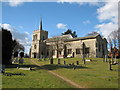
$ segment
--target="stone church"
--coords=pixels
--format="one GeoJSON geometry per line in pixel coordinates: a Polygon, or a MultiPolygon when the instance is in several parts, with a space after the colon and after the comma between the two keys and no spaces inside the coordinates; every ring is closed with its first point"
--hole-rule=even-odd
{"type": "Polygon", "coordinates": [[[57,36],[52,38],[48,38],[48,31],[43,30],[42,27],[42,19],[40,23],[39,29],[34,31],[33,33],[32,40],[32,44],[30,50],[30,57],[33,58],[51,58],[49,57],[58,58],[75,57],[90,57],[97,58],[95,57],[101,58],[105,56],[106,55],[108,55],[107,48],[107,41],[104,37],[103,39],[100,34],[95,35],[91,36],[81,37],[73,38],[70,34],[66,35],[57,36]]]}

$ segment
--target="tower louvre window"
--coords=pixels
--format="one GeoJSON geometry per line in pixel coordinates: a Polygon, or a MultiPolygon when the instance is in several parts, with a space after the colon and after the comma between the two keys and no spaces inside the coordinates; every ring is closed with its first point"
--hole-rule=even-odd
{"type": "Polygon", "coordinates": [[[34,49],[38,48],[36,47],[38,46],[34,45],[34,49]]]}
{"type": "Polygon", "coordinates": [[[35,35],[33,35],[33,41],[37,40],[37,34],[35,35]]]}

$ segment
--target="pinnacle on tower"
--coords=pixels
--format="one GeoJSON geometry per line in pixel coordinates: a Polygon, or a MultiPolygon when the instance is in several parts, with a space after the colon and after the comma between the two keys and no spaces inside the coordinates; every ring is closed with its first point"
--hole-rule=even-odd
{"type": "Polygon", "coordinates": [[[41,19],[39,29],[40,30],[42,30],[42,17],[41,19]]]}

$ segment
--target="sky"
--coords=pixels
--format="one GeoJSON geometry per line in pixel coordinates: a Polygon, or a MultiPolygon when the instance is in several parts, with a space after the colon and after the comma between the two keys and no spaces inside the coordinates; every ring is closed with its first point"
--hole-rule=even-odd
{"type": "Polygon", "coordinates": [[[98,32],[106,38],[110,33],[111,32],[118,29],[118,2],[119,0],[109,0],[102,0],[102,2],[101,2],[97,0],[89,0],[89,2],[88,2],[85,0],[59,0],[52,2],[43,2],[38,0],[36,3],[35,0],[4,0],[6,1],[2,2],[2,23],[0,23],[0,26],[11,31],[14,38],[15,39],[19,41],[25,48],[25,52],[28,53],[31,46],[32,36],[33,31],[39,29],[39,26],[41,18],[42,18],[43,24],[43,30],[45,30],[49,32],[48,38],[49,37],[51,37],[60,35],[68,29],[71,29],[72,31],[76,31],[78,37],[83,37],[88,33],[95,31],[98,32]],[[96,2],[91,2],[94,1],[96,2]]]}

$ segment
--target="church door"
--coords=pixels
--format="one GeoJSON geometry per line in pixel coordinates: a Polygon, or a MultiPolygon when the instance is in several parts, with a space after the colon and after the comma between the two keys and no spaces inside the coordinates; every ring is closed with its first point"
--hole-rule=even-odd
{"type": "Polygon", "coordinates": [[[34,53],[34,58],[36,58],[36,53],[34,53]]]}

